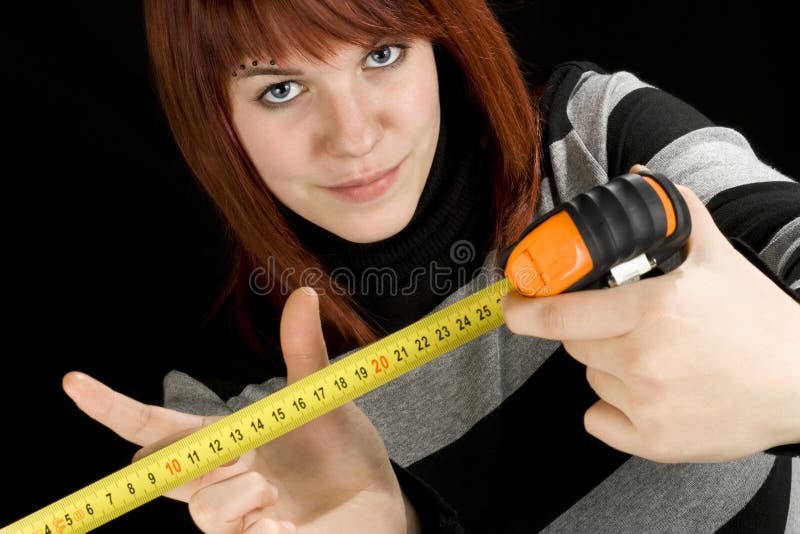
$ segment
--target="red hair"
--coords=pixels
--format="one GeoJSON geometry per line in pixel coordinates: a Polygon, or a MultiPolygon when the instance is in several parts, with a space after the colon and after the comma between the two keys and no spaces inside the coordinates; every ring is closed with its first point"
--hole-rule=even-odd
{"type": "MultiPolygon", "coordinates": [[[[255,325],[247,304],[253,295],[250,276],[258,266],[271,266],[265,276],[272,276],[274,290],[265,295],[272,315],[262,320],[275,326],[288,293],[302,285],[299,274],[313,267],[325,273],[313,252],[303,248],[280,213],[276,199],[266,187],[237,136],[232,123],[228,89],[233,75],[246,58],[270,57],[278,61],[297,52],[310,59],[325,61],[342,42],[369,48],[375,39],[388,36],[425,38],[444,50],[461,70],[473,101],[489,125],[486,142],[492,161],[494,231],[491,246],[501,250],[513,242],[528,223],[536,202],[540,177],[541,131],[537,104],[529,94],[515,54],[501,25],[483,0],[146,0],[144,14],[154,83],[172,133],[188,165],[216,205],[229,226],[236,265],[219,302],[238,294],[238,316],[243,335],[254,348],[261,348],[270,334],[255,325]]],[[[364,345],[378,336],[360,316],[351,297],[322,290],[320,305],[327,342],[342,347],[364,345]]],[[[324,273],[318,287],[335,287],[324,273]]]]}

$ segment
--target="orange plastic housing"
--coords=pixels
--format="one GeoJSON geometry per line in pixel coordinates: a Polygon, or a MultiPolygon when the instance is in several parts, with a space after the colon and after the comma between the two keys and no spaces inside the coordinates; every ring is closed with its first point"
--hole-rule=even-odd
{"type": "Polygon", "coordinates": [[[676,227],[676,220],[675,209],[667,194],[658,182],[647,176],[642,176],[653,188],[659,197],[664,206],[667,222],[666,237],[669,237],[674,231],[676,227]]]}
{"type": "Polygon", "coordinates": [[[567,289],[591,271],[593,267],[593,260],[579,232],[570,215],[565,211],[560,211],[540,224],[515,246],[506,263],[505,273],[517,291],[528,296],[546,296],[560,293],[567,289]]]}

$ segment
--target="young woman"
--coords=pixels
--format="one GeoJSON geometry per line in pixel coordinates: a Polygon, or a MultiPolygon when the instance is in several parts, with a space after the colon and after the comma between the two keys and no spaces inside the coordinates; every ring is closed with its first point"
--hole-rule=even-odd
{"type": "Polygon", "coordinates": [[[253,351],[241,361],[198,362],[165,377],[165,408],[142,405],[77,372],[65,376],[64,389],[87,414],[149,451],[317,370],[328,362],[480,289],[500,252],[516,239],[530,220],[576,194],[643,163],[679,184],[691,211],[693,230],[683,263],[663,267],[665,274],[621,287],[533,299],[510,294],[503,303],[507,324],[169,494],[188,503],[194,521],[204,532],[535,532],[695,532],[747,530],[782,532],[790,525],[792,461],[777,446],[800,442],[798,411],[800,372],[797,290],[800,279],[800,185],[759,161],[741,134],[715,125],[682,101],[626,72],[608,73],[590,63],[561,64],[544,87],[528,90],[500,25],[482,0],[377,1],[207,2],[151,0],[145,12],[155,83],[176,140],[188,163],[229,224],[235,259],[229,287],[220,300],[220,315],[232,314],[253,351]],[[378,267],[388,278],[369,276],[378,267]]]}

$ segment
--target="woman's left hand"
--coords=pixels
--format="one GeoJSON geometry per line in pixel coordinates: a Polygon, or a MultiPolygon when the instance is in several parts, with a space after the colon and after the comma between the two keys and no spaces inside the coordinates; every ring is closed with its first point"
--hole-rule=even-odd
{"type": "Polygon", "coordinates": [[[587,381],[600,398],[584,415],[586,431],[618,450],[660,462],[703,462],[735,459],[782,444],[800,442],[800,305],[736,251],[723,235],[698,197],[690,189],[678,186],[690,209],[692,227],[684,262],[670,273],[613,288],[582,291],[532,299],[512,292],[502,302],[507,327],[515,333],[563,341],[566,351],[586,366],[587,381]]]}
{"type": "MultiPolygon", "coordinates": [[[[237,459],[199,476],[168,492],[166,496],[187,502],[195,524],[203,532],[218,534],[266,532],[294,532],[312,534],[335,532],[404,533],[419,531],[419,520],[413,506],[401,489],[380,434],[366,415],[352,402],[348,402],[244,454],[237,459]]],[[[144,446],[134,459],[140,458],[202,428],[219,418],[198,416],[138,402],[81,373],[71,372],[64,377],[64,389],[82,411],[129,441],[144,446]]],[[[327,366],[329,362],[320,321],[318,296],[303,287],[292,292],[284,306],[280,324],[280,341],[287,372],[287,384],[292,384],[327,366]]],[[[244,438],[233,436],[233,443],[244,438]]],[[[230,442],[222,438],[224,448],[230,442]]],[[[212,449],[221,450],[219,442],[212,449]]]]}

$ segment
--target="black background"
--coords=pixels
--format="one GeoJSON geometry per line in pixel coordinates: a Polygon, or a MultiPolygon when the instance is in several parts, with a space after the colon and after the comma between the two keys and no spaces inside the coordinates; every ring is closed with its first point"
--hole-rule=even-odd
{"type": "MultiPolygon", "coordinates": [[[[215,213],[189,175],[171,139],[150,86],[138,3],[89,1],[20,8],[3,16],[4,150],[2,188],[4,298],[3,341],[3,423],[0,444],[5,499],[0,507],[0,525],[9,523],[127,464],[136,449],[83,415],[60,390],[61,376],[72,368],[87,371],[122,392],[151,403],[161,403],[161,376],[183,358],[224,358],[226,351],[242,350],[223,335],[207,334],[201,344],[194,332],[223,278],[222,230],[215,213]]],[[[758,9],[738,10],[723,2],[505,2],[496,3],[531,81],[540,79],[552,63],[569,59],[591,60],[610,70],[625,69],[691,103],[718,124],[734,127],[744,134],[762,159],[794,178],[800,175],[795,153],[797,104],[786,81],[796,66],[788,10],[773,2],[761,2],[758,9]]],[[[190,530],[184,505],[160,498],[98,529],[107,532],[190,530]]]]}

